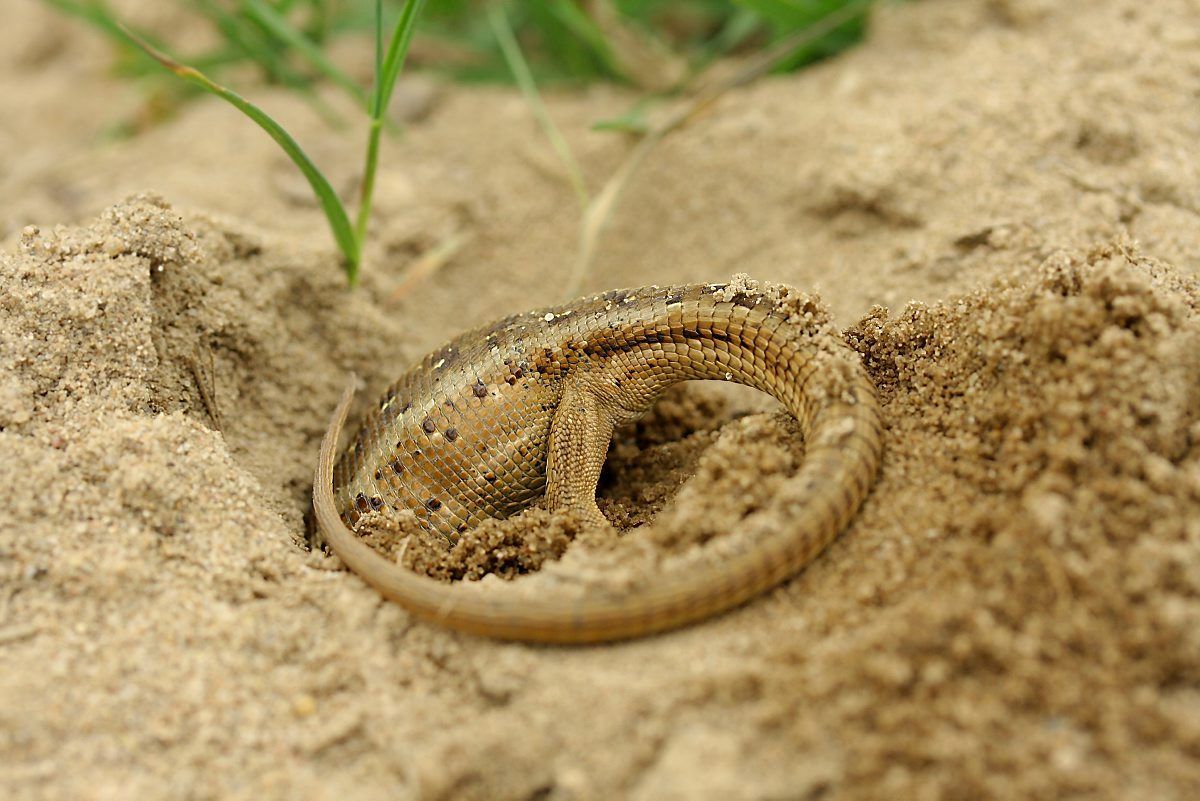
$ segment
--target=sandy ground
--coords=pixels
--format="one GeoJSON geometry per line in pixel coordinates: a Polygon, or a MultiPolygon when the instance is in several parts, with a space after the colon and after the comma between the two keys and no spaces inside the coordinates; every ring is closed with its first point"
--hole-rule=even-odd
{"type": "MultiPolygon", "coordinates": [[[[105,47],[28,0],[19,0],[0,56],[0,239],[0,478],[11,489],[0,498],[0,787],[6,798],[614,799],[1023,798],[1187,799],[1200,797],[1200,14],[1188,0],[1064,2],[1041,0],[924,0],[882,14],[864,47],[796,77],[773,78],[736,92],[662,144],[625,193],[584,289],[723,278],[736,271],[819,289],[879,385],[887,422],[886,461],[874,493],[846,533],[798,578],[729,615],[664,636],[598,648],[539,648],[477,640],[415,623],[309,544],[304,521],[316,444],[348,369],[365,377],[369,395],[457,330],[559,299],[575,250],[579,212],[523,101],[510,90],[408,84],[416,118],[401,141],[388,143],[364,287],[346,291],[322,220],[299,177],[263,135],[218,102],[201,102],[131,140],[103,136],[138,112],[138,93],[105,73],[105,47]],[[468,243],[437,276],[392,299],[413,260],[452,234],[468,243]]],[[[624,550],[654,556],[718,546],[801,460],[786,419],[749,397],[702,388],[673,393],[648,420],[619,434],[602,487],[602,506],[627,530],[619,544],[577,543],[536,574],[481,589],[499,593],[552,576],[618,582],[624,550]],[[659,531],[695,531],[684,543],[659,531]]],[[[550,101],[594,188],[620,163],[632,143],[588,125],[627,108],[631,97],[600,88],[550,101]]],[[[289,124],[340,186],[353,186],[361,131],[333,131],[306,105],[280,92],[253,94],[289,124]]]]}

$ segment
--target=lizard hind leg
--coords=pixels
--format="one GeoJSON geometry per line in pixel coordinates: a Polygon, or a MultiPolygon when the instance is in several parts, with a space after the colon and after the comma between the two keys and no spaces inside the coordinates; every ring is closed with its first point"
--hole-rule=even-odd
{"type": "Polygon", "coordinates": [[[547,452],[545,503],[548,510],[565,509],[576,513],[585,525],[600,527],[609,525],[596,503],[595,494],[601,471],[613,433],[615,422],[612,412],[606,409],[597,395],[577,381],[569,381],[551,423],[547,452]]]}

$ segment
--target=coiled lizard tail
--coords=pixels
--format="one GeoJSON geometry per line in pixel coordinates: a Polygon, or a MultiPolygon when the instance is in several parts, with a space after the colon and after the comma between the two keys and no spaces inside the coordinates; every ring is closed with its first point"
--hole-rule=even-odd
{"type": "Polygon", "coordinates": [[[761,284],[739,274],[729,283],[616,290],[559,307],[517,315],[461,336],[424,359],[389,388],[335,468],[336,444],[354,391],[347,389],[322,444],[314,485],[314,507],[319,526],[332,550],[368,583],[419,616],[456,629],[504,639],[557,642],[591,642],[634,637],[678,626],[729,609],[794,575],[840,532],[857,510],[873,483],[881,455],[881,419],[874,389],[856,353],[845,344],[816,299],[783,285],[761,284]],[[347,528],[368,511],[413,510],[423,526],[451,540],[482,519],[507,517],[544,496],[547,507],[571,509],[587,523],[604,523],[594,493],[614,426],[640,418],[668,386],[689,379],[722,379],[751,386],[775,396],[799,422],[806,444],[804,464],[785,484],[774,503],[788,518],[783,528],[746,519],[754,544],[717,563],[668,575],[619,597],[561,600],[476,593],[411,572],[369,548],[347,528]]]}

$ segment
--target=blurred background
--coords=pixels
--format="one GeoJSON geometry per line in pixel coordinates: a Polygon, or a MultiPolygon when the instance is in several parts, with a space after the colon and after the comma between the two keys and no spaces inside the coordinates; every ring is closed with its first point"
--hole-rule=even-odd
{"type": "MultiPolygon", "coordinates": [[[[600,80],[641,89],[650,97],[678,92],[708,72],[718,60],[740,60],[797,35],[827,16],[851,6],[869,6],[861,0],[563,0],[499,3],[476,0],[435,0],[424,7],[407,63],[463,82],[510,83],[515,79],[503,51],[497,18],[510,29],[538,86],[576,87],[600,80]]],[[[160,120],[202,90],[177,80],[127,39],[121,25],[187,64],[224,83],[254,80],[290,87],[310,96],[317,84],[326,81],[362,98],[371,81],[375,0],[171,0],[154,4],[113,0],[43,0],[63,14],[85,21],[112,43],[112,70],[142,85],[147,106],[132,127],[160,120]]],[[[839,52],[863,37],[864,17],[855,15],[818,38],[783,49],[771,68],[787,72],[839,52]]],[[[636,130],[647,125],[638,108],[601,125],[636,130]]],[[[391,30],[405,3],[387,0],[382,5],[384,31],[391,30]]]]}

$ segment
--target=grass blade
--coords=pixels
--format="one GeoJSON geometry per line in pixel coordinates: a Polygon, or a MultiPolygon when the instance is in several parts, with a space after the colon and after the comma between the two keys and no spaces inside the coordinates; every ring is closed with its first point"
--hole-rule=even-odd
{"type": "Polygon", "coordinates": [[[376,74],[372,93],[368,104],[370,123],[362,183],[354,235],[359,243],[364,242],[369,224],[381,136],[387,109],[399,74],[403,66],[416,24],[426,0],[408,0],[397,22],[385,57],[382,53],[382,0],[376,0],[375,7],[376,34],[375,51],[376,74]]]}
{"type": "Polygon", "coordinates": [[[638,101],[625,112],[619,115],[601,120],[592,124],[591,129],[597,131],[612,131],[636,134],[646,134],[650,129],[650,123],[648,117],[648,112],[650,108],[658,99],[652,96],[647,96],[638,101]]]}
{"type": "Polygon", "coordinates": [[[275,121],[260,108],[228,88],[216,83],[194,68],[181,64],[155,48],[121,25],[125,36],[164,67],[179,77],[200,87],[230,103],[262,128],[284,150],[305,176],[317,197],[330,225],[334,238],[346,261],[346,272],[351,284],[356,281],[360,250],[343,204],[328,181],[294,139],[275,121]]]}
{"type": "Polygon", "coordinates": [[[442,240],[429,251],[417,258],[406,270],[400,282],[382,304],[386,307],[394,306],[406,297],[414,288],[446,266],[469,240],[469,236],[459,231],[454,231],[442,240]]]}
{"type": "Polygon", "coordinates": [[[380,104],[376,111],[376,118],[381,119],[385,116],[387,107],[406,57],[416,23],[426,3],[426,0],[407,0],[392,36],[382,66],[382,71],[376,76],[377,88],[380,104]]]}
{"type": "Polygon", "coordinates": [[[547,5],[547,11],[561,22],[581,42],[589,48],[612,76],[622,80],[628,80],[604,33],[587,14],[573,0],[555,0],[547,5]]]}
{"type": "Polygon", "coordinates": [[[374,24],[375,28],[374,45],[373,84],[370,105],[368,109],[371,118],[381,116],[379,112],[382,105],[382,87],[379,77],[382,73],[383,61],[383,33],[382,29],[383,21],[382,4],[381,0],[376,0],[374,11],[375,15],[374,24]]]}
{"type": "Polygon", "coordinates": [[[320,49],[279,12],[262,0],[242,0],[242,4],[248,16],[261,26],[271,35],[298,52],[319,72],[349,93],[364,109],[368,103],[367,93],[355,81],[328,59],[320,49]]]}
{"type": "Polygon", "coordinates": [[[792,55],[800,48],[808,45],[867,12],[882,0],[850,0],[839,9],[828,14],[809,26],[782,39],[753,58],[738,72],[713,85],[705,87],[684,102],[671,114],[642,138],[585,209],[581,230],[579,254],[568,282],[565,297],[572,298],[579,294],[594,260],[600,237],[624,189],[642,162],[662,139],[688,122],[732,88],[744,85],[763,75],[792,55]]]}
{"type": "Polygon", "coordinates": [[[538,91],[531,71],[523,56],[503,9],[498,1],[488,4],[488,18],[506,61],[518,85],[543,131],[564,166],[581,207],[587,209],[589,196],[581,170],[561,132],[551,118],[538,91]]]}
{"type": "Polygon", "coordinates": [[[260,29],[250,24],[246,20],[228,12],[214,0],[192,0],[191,5],[198,11],[209,18],[229,43],[236,48],[244,57],[261,66],[269,79],[299,89],[304,85],[304,79],[288,67],[271,46],[260,29]]]}

